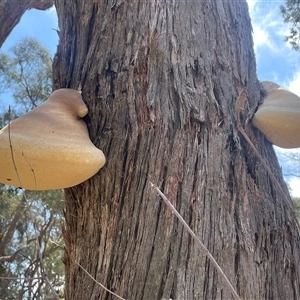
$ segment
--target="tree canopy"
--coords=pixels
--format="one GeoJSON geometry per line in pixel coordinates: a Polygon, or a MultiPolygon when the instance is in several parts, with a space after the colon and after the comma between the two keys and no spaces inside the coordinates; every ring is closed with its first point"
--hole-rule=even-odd
{"type": "Polygon", "coordinates": [[[23,39],[10,49],[10,54],[0,53],[0,92],[9,89],[12,93],[14,101],[23,110],[22,112],[30,110],[40,104],[47,99],[52,90],[52,61],[48,50],[35,39],[28,37],[23,39]]]}
{"type": "MultiPolygon", "coordinates": [[[[64,203],[61,190],[39,192],[25,191],[0,184],[0,278],[0,299],[43,299],[47,296],[53,296],[53,292],[46,283],[44,275],[45,273],[58,294],[62,294],[64,283],[64,268],[61,260],[63,247],[61,228],[62,224],[64,203]]],[[[0,126],[2,127],[20,115],[45,101],[52,90],[51,68],[51,58],[48,50],[36,40],[28,37],[21,40],[7,53],[0,53],[0,99],[4,100],[5,92],[12,95],[13,102],[10,106],[2,104],[3,109],[0,114],[0,126]]]]}
{"type": "Polygon", "coordinates": [[[285,5],[281,5],[280,8],[285,23],[290,23],[292,27],[290,28],[290,32],[288,36],[287,35],[285,40],[289,42],[294,50],[299,51],[300,49],[300,1],[298,0],[286,0],[285,5]]]}

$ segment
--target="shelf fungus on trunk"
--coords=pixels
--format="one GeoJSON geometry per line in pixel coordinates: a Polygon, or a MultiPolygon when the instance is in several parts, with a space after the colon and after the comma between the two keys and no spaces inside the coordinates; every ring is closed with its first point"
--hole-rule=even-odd
{"type": "Polygon", "coordinates": [[[258,108],[257,112],[256,112],[252,121],[255,127],[257,127],[266,137],[273,144],[282,148],[295,148],[300,147],[300,98],[293,93],[281,87],[277,84],[269,81],[264,81],[262,84],[266,91],[267,95],[263,103],[258,108]]]}
{"type": "Polygon", "coordinates": [[[0,132],[0,182],[17,187],[33,190],[45,190],[67,188],[81,183],[96,174],[105,163],[105,157],[102,151],[95,147],[90,139],[86,124],[81,118],[85,116],[88,112],[87,107],[83,101],[81,95],[78,91],[70,89],[60,89],[53,92],[47,101],[31,111],[15,120],[5,127],[0,132]]]}

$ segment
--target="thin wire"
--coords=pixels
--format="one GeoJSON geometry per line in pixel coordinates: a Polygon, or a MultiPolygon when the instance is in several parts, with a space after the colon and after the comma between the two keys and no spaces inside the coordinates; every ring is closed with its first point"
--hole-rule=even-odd
{"type": "Polygon", "coordinates": [[[222,276],[225,281],[227,286],[231,292],[232,296],[237,300],[241,300],[237,293],[231,284],[229,280],[221,268],[212,255],[209,251],[188,225],[180,214],[168,199],[160,190],[160,189],[150,181],[151,187],[153,187],[162,198],[167,206],[169,207],[179,220],[182,224],[188,231],[190,234],[200,246],[202,248],[209,259],[213,264],[222,276]]]}
{"type": "Polygon", "coordinates": [[[74,262],[88,275],[91,279],[105,290],[111,294],[122,300],[126,300],[125,299],[118,295],[113,292],[107,288],[99,282],[84,268],[76,261],[74,262]]]}

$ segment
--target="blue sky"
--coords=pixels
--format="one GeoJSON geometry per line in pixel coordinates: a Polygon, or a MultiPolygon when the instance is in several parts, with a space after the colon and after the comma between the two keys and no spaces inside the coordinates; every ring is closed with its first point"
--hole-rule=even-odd
{"type": "Polygon", "coordinates": [[[58,41],[58,36],[55,30],[58,29],[57,18],[56,12],[54,8],[44,11],[34,10],[36,9],[26,11],[22,18],[20,22],[14,29],[10,35],[6,40],[1,49],[5,52],[10,48],[14,46],[16,42],[25,37],[33,37],[39,40],[43,45],[47,47],[53,56],[55,52],[58,41]]]}
{"type": "MultiPolygon", "coordinates": [[[[267,80],[273,81],[295,93],[300,96],[300,53],[292,50],[291,45],[283,40],[289,33],[290,25],[284,23],[279,9],[280,5],[284,4],[284,1],[267,1],[247,0],[252,21],[254,46],[256,58],[258,78],[262,81],[267,80]]],[[[300,165],[287,159],[284,154],[299,151],[299,149],[293,150],[287,150],[275,147],[276,152],[283,169],[284,174],[300,174],[300,165]]],[[[291,194],[300,198],[300,178],[289,176],[285,178],[292,189],[291,194]]]]}
{"type": "MultiPolygon", "coordinates": [[[[284,23],[279,11],[279,6],[285,2],[281,1],[265,1],[247,0],[249,6],[249,10],[252,22],[254,46],[256,57],[258,78],[262,81],[265,80],[271,80],[289,89],[300,96],[300,53],[294,51],[288,43],[284,42],[284,37],[289,33],[289,25],[284,23]]],[[[15,28],[2,47],[3,52],[8,51],[18,40],[28,36],[37,38],[43,45],[47,47],[52,55],[54,55],[58,41],[58,36],[55,29],[58,29],[56,11],[52,8],[46,11],[30,10],[25,13],[20,22],[15,28]]],[[[287,151],[276,147],[276,151],[280,162],[282,165],[284,175],[291,173],[297,174],[300,166],[294,163],[289,162],[283,154],[287,151]]],[[[285,177],[292,189],[292,195],[300,197],[300,179],[293,177],[285,177]]]]}

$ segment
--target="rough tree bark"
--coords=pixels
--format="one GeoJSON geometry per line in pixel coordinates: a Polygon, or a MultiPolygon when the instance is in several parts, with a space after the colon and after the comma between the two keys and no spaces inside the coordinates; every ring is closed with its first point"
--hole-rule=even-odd
{"type": "Polygon", "coordinates": [[[0,31],[0,48],[5,40],[9,35],[13,29],[19,22],[22,16],[26,10],[36,8],[34,9],[45,10],[53,6],[54,0],[22,0],[18,1],[10,0],[0,0],[0,22],[1,26],[0,31]]]}
{"type": "Polygon", "coordinates": [[[239,133],[236,107],[241,108],[241,122],[252,141],[284,189],[288,194],[272,145],[249,122],[261,98],[261,89],[257,79],[251,32],[251,26],[246,1],[198,1],[146,0],[125,1],[55,0],[59,21],[60,41],[54,63],[54,87],[82,88],[82,95],[89,108],[89,115],[86,119],[92,140],[107,156],[107,164],[96,176],[81,185],[65,190],[66,214],[66,228],[64,232],[66,247],[64,261],[66,268],[66,299],[115,299],[87,276],[77,264],[81,265],[97,280],[108,288],[127,299],[231,299],[230,294],[221,278],[202,252],[162,202],[150,185],[150,181],[158,185],[213,254],[239,294],[244,299],[299,299],[299,236],[292,214],[284,203],[284,198],[249,145],[239,133]],[[245,88],[248,94],[245,103],[237,103],[239,96],[245,88]]]}

